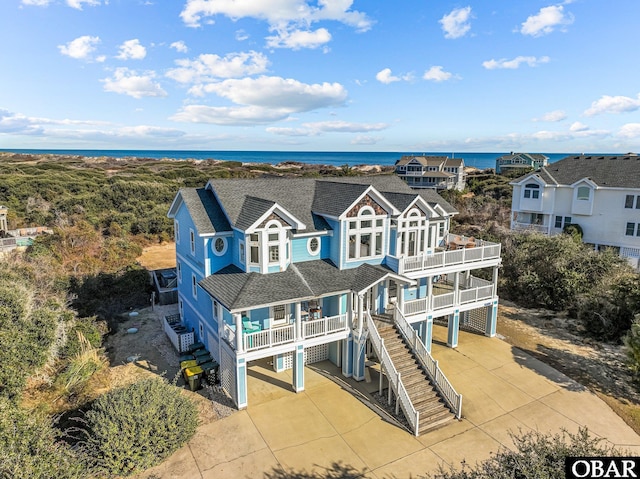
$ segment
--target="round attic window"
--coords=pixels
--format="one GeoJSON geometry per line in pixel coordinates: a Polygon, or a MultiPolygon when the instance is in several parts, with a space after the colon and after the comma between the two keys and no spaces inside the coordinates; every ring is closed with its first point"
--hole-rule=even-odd
{"type": "Polygon", "coordinates": [[[221,256],[222,255],[226,252],[227,248],[227,242],[225,238],[217,238],[214,240],[213,247],[213,251],[217,256],[221,256]]]}
{"type": "Polygon", "coordinates": [[[309,239],[307,243],[307,248],[310,255],[315,256],[319,253],[320,247],[320,242],[318,238],[314,237],[309,239]]]}

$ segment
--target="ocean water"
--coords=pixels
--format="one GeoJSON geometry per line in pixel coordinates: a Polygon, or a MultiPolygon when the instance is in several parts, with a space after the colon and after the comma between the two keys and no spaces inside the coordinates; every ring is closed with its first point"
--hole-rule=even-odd
{"type": "MultiPolygon", "coordinates": [[[[463,158],[466,166],[475,167],[479,169],[495,168],[495,159],[510,152],[481,153],[467,152],[458,153],[444,152],[332,152],[306,151],[207,151],[185,150],[71,150],[54,149],[50,150],[34,149],[2,149],[5,151],[28,154],[48,154],[75,155],[93,157],[130,157],[160,159],[167,158],[179,160],[184,159],[192,159],[201,160],[210,159],[251,163],[261,163],[276,164],[289,161],[320,165],[330,165],[334,166],[379,165],[387,166],[392,165],[403,155],[423,155],[444,156],[463,158]]],[[[544,153],[552,163],[575,153],[544,153]]]]}

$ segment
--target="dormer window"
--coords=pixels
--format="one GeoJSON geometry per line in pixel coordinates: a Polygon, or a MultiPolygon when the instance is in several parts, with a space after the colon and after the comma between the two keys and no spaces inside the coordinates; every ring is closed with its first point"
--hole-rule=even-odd
{"type": "Polygon", "coordinates": [[[590,196],[591,190],[589,187],[585,186],[581,186],[577,188],[577,197],[576,195],[577,200],[584,201],[588,201],[590,200],[590,196]]]}
{"type": "Polygon", "coordinates": [[[260,250],[259,235],[258,233],[254,233],[249,235],[249,239],[248,243],[249,247],[249,263],[253,265],[259,266],[260,257],[259,250],[260,250]]]}
{"type": "Polygon", "coordinates": [[[539,199],[540,195],[540,186],[537,184],[533,183],[529,183],[525,185],[524,194],[524,198],[531,199],[539,199]]]}
{"type": "Polygon", "coordinates": [[[279,223],[271,223],[268,229],[267,239],[269,259],[269,264],[278,264],[280,259],[280,242],[279,223]]]}

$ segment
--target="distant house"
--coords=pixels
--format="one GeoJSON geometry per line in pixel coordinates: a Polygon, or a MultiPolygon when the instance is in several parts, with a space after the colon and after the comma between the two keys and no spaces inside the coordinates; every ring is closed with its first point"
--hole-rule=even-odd
{"type": "Polygon", "coordinates": [[[19,247],[24,247],[32,245],[36,236],[47,233],[48,234],[54,233],[51,229],[42,226],[34,227],[28,227],[11,230],[8,229],[8,223],[7,219],[8,215],[8,207],[0,205],[0,253],[4,253],[9,252],[19,247]]]}
{"type": "Polygon", "coordinates": [[[495,170],[497,174],[505,173],[510,171],[526,169],[532,169],[536,170],[548,165],[548,157],[542,154],[518,153],[511,152],[496,159],[496,166],[495,170]]]}
{"type": "Polygon", "coordinates": [[[616,248],[621,256],[626,258],[638,269],[640,260],[640,157],[634,154],[615,156],[570,156],[519,178],[510,183],[513,187],[511,229],[518,230],[533,230],[550,235],[558,234],[569,224],[578,224],[583,232],[583,241],[593,245],[596,249],[606,246],[616,248]]]}
{"type": "Polygon", "coordinates": [[[461,191],[465,188],[465,181],[464,160],[461,158],[450,158],[447,156],[427,156],[405,155],[395,162],[395,166],[397,175],[401,178],[411,187],[417,189],[422,188],[426,188],[438,190],[444,190],[455,189],[461,191]]]}
{"type": "Polygon", "coordinates": [[[204,344],[220,366],[220,381],[239,409],[248,406],[247,369],[252,361],[269,360],[276,372],[292,369],[292,388],[297,392],[305,389],[304,364],[327,360],[340,367],[343,375],[364,381],[368,360],[380,363],[390,391],[416,435],[461,414],[461,399],[431,356],[433,321],[441,321],[448,326],[448,346],[457,347],[460,327],[495,336],[498,298],[496,290],[501,244],[449,234],[450,218],[458,212],[432,190],[413,191],[395,175],[378,176],[324,179],[299,178],[211,179],[203,188],[180,188],[167,215],[174,220],[180,323],[171,325],[204,344]],[[489,268],[491,280],[473,276],[475,270],[489,268]]]}

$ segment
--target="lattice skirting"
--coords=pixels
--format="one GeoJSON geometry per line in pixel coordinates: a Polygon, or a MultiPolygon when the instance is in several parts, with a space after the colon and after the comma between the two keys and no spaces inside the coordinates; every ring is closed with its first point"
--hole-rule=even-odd
{"type": "MultiPolygon", "coordinates": [[[[483,307],[460,313],[460,329],[463,330],[484,334],[486,331],[487,316],[489,307],[483,307]]],[[[434,318],[434,324],[446,326],[448,325],[448,320],[447,316],[441,316],[443,317],[434,318]]]]}
{"type": "Polygon", "coordinates": [[[237,405],[236,388],[236,371],[234,358],[222,348],[220,354],[221,354],[220,363],[220,378],[222,387],[232,398],[237,405]]]}
{"type": "MultiPolygon", "coordinates": [[[[304,364],[311,364],[329,359],[329,344],[319,344],[321,345],[312,346],[304,349],[304,364]]],[[[293,369],[293,352],[290,352],[284,355],[283,360],[284,369],[293,369]]]]}

